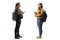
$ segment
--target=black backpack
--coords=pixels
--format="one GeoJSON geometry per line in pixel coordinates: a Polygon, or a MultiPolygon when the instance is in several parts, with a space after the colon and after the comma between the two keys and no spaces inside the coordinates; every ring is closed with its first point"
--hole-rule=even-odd
{"type": "Polygon", "coordinates": [[[47,15],[46,11],[44,11],[41,17],[41,19],[44,23],[45,21],[46,23],[47,15]]]}
{"type": "Polygon", "coordinates": [[[12,20],[15,21],[16,21],[16,13],[14,11],[12,14],[12,20]]]}

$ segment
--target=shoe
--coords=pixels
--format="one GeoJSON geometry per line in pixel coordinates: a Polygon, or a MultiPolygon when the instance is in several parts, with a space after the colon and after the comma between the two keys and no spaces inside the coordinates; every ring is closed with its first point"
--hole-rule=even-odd
{"type": "Polygon", "coordinates": [[[43,37],[41,36],[37,36],[38,39],[41,39],[43,37]]]}
{"type": "Polygon", "coordinates": [[[18,34],[17,36],[21,38],[23,37],[18,34]]]}
{"type": "Polygon", "coordinates": [[[22,38],[22,36],[18,35],[17,36],[17,37],[22,38]]]}
{"type": "Polygon", "coordinates": [[[20,37],[15,36],[15,39],[20,39],[20,37]]]}
{"type": "Polygon", "coordinates": [[[21,36],[17,36],[21,38],[23,37],[21,36]]]}

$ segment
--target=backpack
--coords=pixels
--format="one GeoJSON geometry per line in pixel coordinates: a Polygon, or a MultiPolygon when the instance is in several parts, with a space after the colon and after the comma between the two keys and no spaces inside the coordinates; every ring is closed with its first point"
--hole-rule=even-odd
{"type": "Polygon", "coordinates": [[[16,13],[14,11],[12,14],[12,20],[15,21],[16,21],[16,13]]]}
{"type": "Polygon", "coordinates": [[[44,11],[41,17],[41,19],[44,23],[45,21],[46,23],[47,15],[46,11],[44,11]]]}

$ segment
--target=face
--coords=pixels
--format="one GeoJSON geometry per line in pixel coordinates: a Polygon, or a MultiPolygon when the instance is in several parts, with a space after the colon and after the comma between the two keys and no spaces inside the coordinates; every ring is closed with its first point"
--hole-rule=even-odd
{"type": "Polygon", "coordinates": [[[21,6],[19,3],[18,7],[20,8],[21,6]]]}
{"type": "Polygon", "coordinates": [[[20,4],[16,7],[20,8],[20,4]]]}
{"type": "Polygon", "coordinates": [[[38,3],[38,7],[41,7],[40,3],[39,5],[38,3]]]}

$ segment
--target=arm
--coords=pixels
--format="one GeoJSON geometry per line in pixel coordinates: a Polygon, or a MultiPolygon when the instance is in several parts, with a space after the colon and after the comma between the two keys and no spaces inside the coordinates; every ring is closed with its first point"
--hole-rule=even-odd
{"type": "Polygon", "coordinates": [[[22,14],[25,14],[23,13],[25,12],[21,11],[22,14]]]}
{"type": "Polygon", "coordinates": [[[41,16],[43,14],[44,10],[42,9],[38,11],[36,16],[41,16]]]}
{"type": "Polygon", "coordinates": [[[20,10],[19,11],[20,14],[24,14],[24,12],[20,10]]]}

